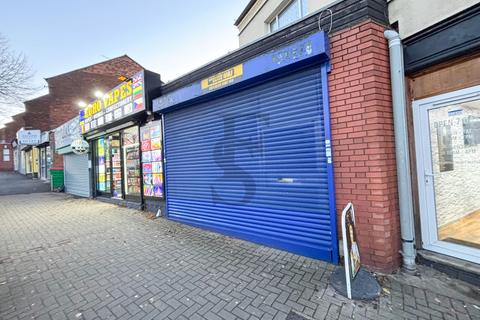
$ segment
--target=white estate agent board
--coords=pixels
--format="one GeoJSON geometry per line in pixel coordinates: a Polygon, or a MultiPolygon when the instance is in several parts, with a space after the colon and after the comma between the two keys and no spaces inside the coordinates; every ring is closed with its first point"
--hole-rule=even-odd
{"type": "Polygon", "coordinates": [[[41,134],[40,130],[22,130],[24,129],[17,131],[17,138],[18,144],[25,145],[38,145],[40,142],[41,136],[41,134]]]}

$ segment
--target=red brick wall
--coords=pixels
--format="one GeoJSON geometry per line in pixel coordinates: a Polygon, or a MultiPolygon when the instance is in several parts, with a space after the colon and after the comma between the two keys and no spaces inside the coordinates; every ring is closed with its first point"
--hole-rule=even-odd
{"type": "MultiPolygon", "coordinates": [[[[17,131],[22,127],[44,131],[54,130],[64,123],[78,115],[79,111],[78,102],[81,100],[88,102],[94,100],[94,91],[99,90],[104,92],[113,88],[121,82],[118,78],[121,75],[129,77],[143,69],[143,67],[125,55],[120,57],[109,60],[90,66],[69,72],[46,79],[49,87],[49,94],[30,100],[25,102],[25,111],[24,113],[13,116],[13,122],[7,124],[5,129],[0,131],[0,138],[2,137],[9,142],[13,140],[17,131]]],[[[50,142],[52,150],[52,169],[63,169],[63,156],[57,155],[54,151],[54,144],[52,132],[50,135],[50,142]]]]}
{"type": "Polygon", "coordinates": [[[343,207],[351,200],[355,206],[358,242],[363,263],[371,269],[389,272],[399,267],[400,261],[400,237],[394,141],[393,118],[390,87],[389,58],[387,42],[383,35],[384,27],[370,21],[348,28],[331,35],[332,70],[329,76],[329,83],[336,194],[338,221],[343,207]]]}
{"type": "Polygon", "coordinates": [[[56,146],[55,145],[55,135],[53,131],[49,133],[49,144],[51,149],[52,155],[52,162],[51,169],[59,170],[63,170],[64,166],[63,155],[56,153],[55,150],[56,146]]]}
{"type": "Polygon", "coordinates": [[[5,144],[1,143],[0,144],[0,171],[14,171],[13,154],[13,149],[10,143],[5,144]],[[5,159],[3,157],[3,151],[6,147],[9,151],[10,159],[9,161],[5,161],[5,159]]]}
{"type": "Polygon", "coordinates": [[[81,100],[88,102],[95,100],[94,91],[99,90],[104,92],[113,88],[121,82],[118,78],[120,75],[131,76],[143,69],[140,65],[125,55],[87,67],[69,72],[53,77],[46,79],[49,87],[49,94],[25,102],[25,112],[23,116],[25,126],[44,131],[52,130],[78,115],[79,111],[78,102],[81,100]]]}
{"type": "Polygon", "coordinates": [[[37,129],[42,131],[46,131],[50,129],[49,124],[49,120],[48,105],[54,101],[54,99],[51,99],[50,95],[45,95],[25,102],[25,111],[23,115],[24,124],[25,128],[30,129],[37,129]]]}

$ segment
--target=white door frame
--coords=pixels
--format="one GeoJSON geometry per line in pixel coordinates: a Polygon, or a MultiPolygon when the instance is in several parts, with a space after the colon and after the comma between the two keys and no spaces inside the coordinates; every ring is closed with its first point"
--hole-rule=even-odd
{"type": "Polygon", "coordinates": [[[447,106],[452,104],[465,102],[480,99],[480,86],[472,87],[443,94],[419,100],[413,101],[413,116],[414,124],[418,187],[420,211],[421,228],[421,232],[423,248],[428,250],[470,261],[476,263],[480,263],[480,249],[473,248],[444,241],[438,240],[438,232],[435,205],[435,197],[433,183],[435,178],[432,173],[431,145],[430,140],[430,128],[428,118],[428,112],[429,110],[447,106]]]}

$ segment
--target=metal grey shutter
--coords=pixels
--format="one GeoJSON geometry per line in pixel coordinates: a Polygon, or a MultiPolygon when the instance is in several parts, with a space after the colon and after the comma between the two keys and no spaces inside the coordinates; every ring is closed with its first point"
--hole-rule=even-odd
{"type": "Polygon", "coordinates": [[[333,261],[333,228],[330,210],[329,189],[325,148],[325,131],[322,98],[322,79],[319,67],[307,70],[252,87],[246,90],[165,114],[165,141],[167,197],[167,212],[170,219],[179,221],[268,245],[311,257],[333,261]]]}
{"type": "Polygon", "coordinates": [[[90,193],[90,185],[88,165],[88,154],[81,155],[72,154],[64,154],[64,164],[65,192],[78,196],[89,197],[90,193]]]}

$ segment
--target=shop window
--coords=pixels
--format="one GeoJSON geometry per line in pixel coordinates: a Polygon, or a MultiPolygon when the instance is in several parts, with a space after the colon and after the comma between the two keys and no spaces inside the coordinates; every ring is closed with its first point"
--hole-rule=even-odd
{"type": "Polygon", "coordinates": [[[94,164],[95,162],[95,171],[97,192],[114,198],[141,197],[141,177],[140,148],[138,127],[131,127],[98,139],[95,143],[96,150],[94,164]]]}
{"type": "Polygon", "coordinates": [[[122,132],[122,137],[123,143],[122,147],[123,151],[123,159],[125,191],[126,196],[141,196],[140,171],[140,153],[139,140],[138,127],[134,127],[126,129],[122,132]]]}
{"type": "Polygon", "coordinates": [[[5,162],[9,162],[10,160],[10,151],[7,147],[7,149],[3,149],[3,161],[5,162]]]}
{"type": "Polygon", "coordinates": [[[122,171],[121,150],[120,145],[121,143],[120,138],[120,134],[118,133],[112,135],[108,137],[109,141],[111,157],[111,161],[112,191],[112,196],[115,198],[122,198],[123,194],[122,189],[122,171]]]}
{"type": "Polygon", "coordinates": [[[270,32],[274,32],[283,27],[301,18],[306,15],[306,0],[293,0],[282,10],[268,23],[270,32]]]}
{"type": "Polygon", "coordinates": [[[143,183],[143,193],[145,197],[159,198],[163,198],[163,163],[162,140],[162,127],[160,121],[154,121],[141,128],[141,139],[142,161],[143,183]]]}
{"type": "Polygon", "coordinates": [[[50,172],[52,160],[51,155],[51,148],[52,147],[48,146],[46,148],[46,176],[48,180],[50,177],[50,172]]]}
{"type": "Polygon", "coordinates": [[[111,181],[110,178],[110,156],[108,139],[101,138],[96,141],[96,165],[95,163],[96,169],[96,176],[97,190],[100,192],[110,192],[111,181]]]}

